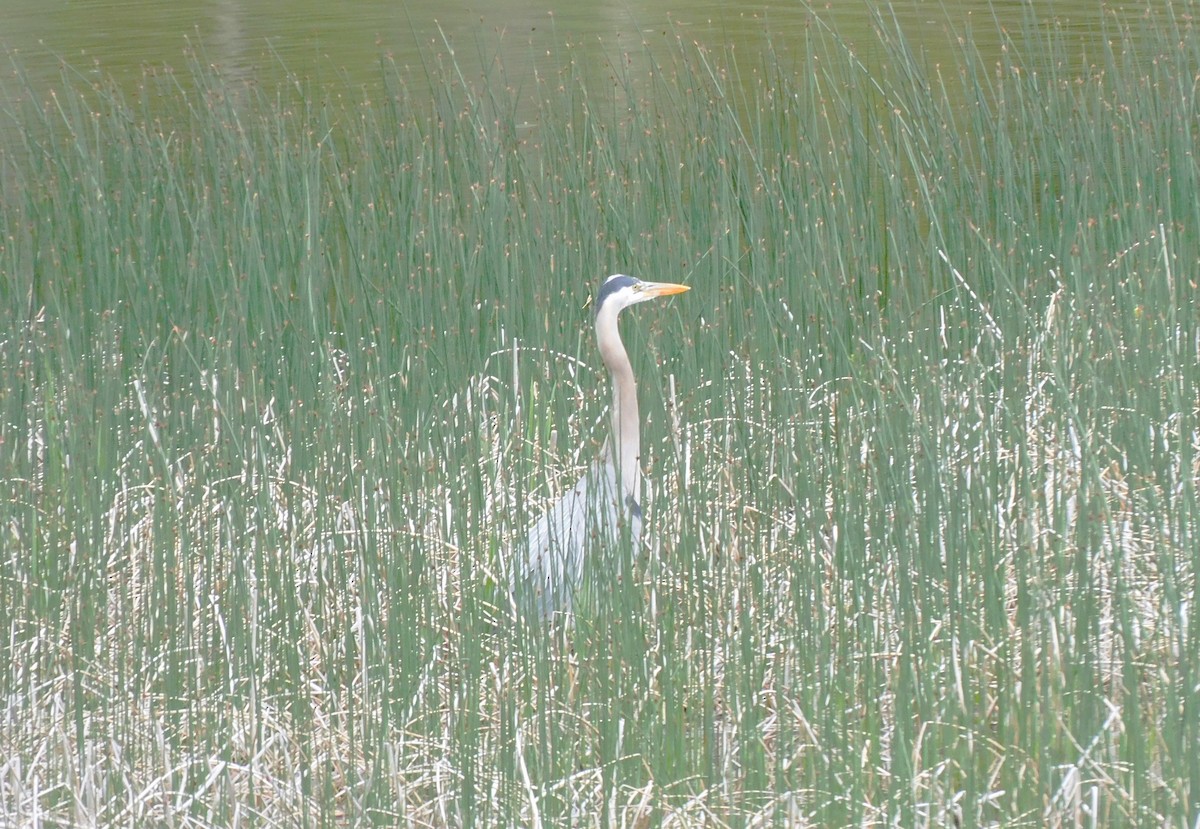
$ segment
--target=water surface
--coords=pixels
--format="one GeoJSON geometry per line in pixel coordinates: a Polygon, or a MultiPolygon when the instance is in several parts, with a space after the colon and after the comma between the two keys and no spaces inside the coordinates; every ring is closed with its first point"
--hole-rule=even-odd
{"type": "MultiPolygon", "coordinates": [[[[380,83],[380,58],[390,58],[404,69],[407,83],[419,90],[428,82],[428,61],[451,54],[467,80],[474,81],[502,66],[507,79],[517,84],[532,71],[552,72],[570,58],[601,82],[615,61],[646,61],[669,55],[680,37],[752,55],[766,46],[768,30],[773,47],[784,52],[805,49],[812,29],[829,27],[870,60],[878,17],[895,18],[911,45],[937,64],[952,57],[956,38],[967,32],[985,54],[999,50],[998,30],[1014,31],[1030,21],[1067,27],[1079,33],[1081,55],[1105,36],[1105,25],[1121,13],[1090,0],[1023,3],[980,0],[908,0],[877,11],[879,4],[850,0],[820,5],[731,3],[696,0],[536,3],[496,0],[484,5],[445,2],[377,0],[294,0],[286,3],[239,0],[169,3],[158,0],[105,0],[101,2],[9,0],[0,29],[0,50],[23,71],[33,89],[41,94],[60,82],[63,62],[87,78],[113,78],[122,89],[135,90],[145,68],[180,67],[191,49],[230,76],[272,82],[290,74],[321,85],[372,89],[380,83]]],[[[11,100],[25,83],[14,81],[9,71],[2,96],[11,100]]]]}

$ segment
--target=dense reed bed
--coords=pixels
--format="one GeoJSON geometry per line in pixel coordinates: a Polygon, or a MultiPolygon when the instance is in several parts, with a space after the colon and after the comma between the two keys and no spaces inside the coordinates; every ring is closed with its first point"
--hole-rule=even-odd
{"type": "Polygon", "coordinates": [[[245,88],[206,68],[150,76],[135,99],[68,79],[53,97],[17,104],[6,116],[23,143],[4,149],[0,214],[0,811],[5,825],[307,826],[382,825],[1196,826],[1200,793],[1200,612],[1197,608],[1200,186],[1196,157],[1200,37],[1169,13],[1133,32],[1113,26],[1104,51],[1079,60],[1055,27],[1003,34],[1000,60],[983,59],[964,35],[955,65],[931,66],[883,24],[872,70],[814,21],[811,38],[751,56],[686,42],[648,74],[614,63],[611,89],[587,84],[565,50],[560,74],[469,85],[431,55],[432,103],[408,93],[402,73],[384,64],[385,91],[359,101],[318,90],[245,88]],[[610,271],[690,283],[690,294],[631,314],[624,331],[642,385],[649,544],[627,580],[599,561],[573,624],[545,629],[504,620],[495,580],[505,547],[597,453],[607,398],[585,300],[610,271]]]}

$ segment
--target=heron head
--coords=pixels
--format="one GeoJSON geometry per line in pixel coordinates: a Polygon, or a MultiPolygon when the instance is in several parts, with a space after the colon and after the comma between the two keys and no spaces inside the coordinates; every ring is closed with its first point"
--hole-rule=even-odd
{"type": "Polygon", "coordinates": [[[645,282],[635,277],[622,274],[614,274],[606,279],[600,289],[596,303],[596,315],[610,308],[618,312],[626,307],[658,297],[676,294],[690,290],[690,287],[682,284],[645,282]]]}

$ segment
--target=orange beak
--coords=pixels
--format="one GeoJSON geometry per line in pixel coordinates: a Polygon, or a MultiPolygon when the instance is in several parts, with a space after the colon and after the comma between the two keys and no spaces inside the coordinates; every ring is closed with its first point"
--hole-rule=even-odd
{"type": "Polygon", "coordinates": [[[672,283],[663,283],[643,282],[640,287],[642,292],[646,293],[654,297],[672,295],[682,293],[690,290],[690,286],[672,283]]]}

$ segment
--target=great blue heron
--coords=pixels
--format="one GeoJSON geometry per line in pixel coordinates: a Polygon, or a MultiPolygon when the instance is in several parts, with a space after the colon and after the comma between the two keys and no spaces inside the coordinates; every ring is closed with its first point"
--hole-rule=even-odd
{"type": "Polygon", "coordinates": [[[618,315],[626,307],[658,297],[686,292],[690,287],[681,284],[644,282],[628,275],[618,274],[606,278],[596,299],[595,328],[600,354],[611,375],[613,397],[610,435],[599,458],[572,489],[568,492],[532,526],[524,543],[514,547],[514,560],[509,563],[512,594],[520,611],[549,619],[556,611],[570,611],[574,590],[581,576],[588,549],[609,549],[628,538],[636,546],[640,535],[641,515],[640,422],[634,373],[618,329],[618,315]]]}

